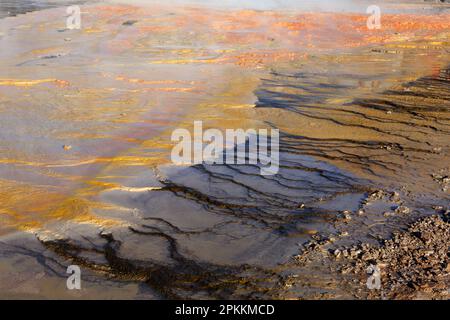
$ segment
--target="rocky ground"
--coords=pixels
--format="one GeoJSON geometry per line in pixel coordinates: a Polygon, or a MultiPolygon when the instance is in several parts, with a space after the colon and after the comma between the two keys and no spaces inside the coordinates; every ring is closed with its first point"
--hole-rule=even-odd
{"type": "MultiPolygon", "coordinates": [[[[442,206],[435,206],[435,214],[412,222],[404,231],[394,231],[391,236],[384,239],[380,237],[369,243],[363,241],[354,245],[347,245],[345,239],[350,237],[349,226],[354,223],[352,217],[361,217],[366,213],[361,209],[354,213],[345,212],[336,221],[341,231],[328,237],[316,235],[313,240],[303,246],[300,254],[294,257],[295,262],[302,268],[310,268],[315,265],[322,265],[319,269],[326,273],[335,274],[339,284],[351,297],[361,299],[448,299],[450,283],[450,220],[450,211],[442,206]]],[[[409,209],[401,205],[387,217],[400,214],[409,214],[409,209]]],[[[369,195],[369,201],[378,199],[384,195],[381,190],[369,195]]],[[[391,198],[399,195],[392,194],[391,198]]]]}
{"type": "Polygon", "coordinates": [[[381,246],[375,246],[367,244],[361,244],[351,248],[334,251],[334,257],[344,263],[340,270],[344,274],[352,273],[360,277],[362,283],[366,283],[368,277],[367,272],[371,265],[376,266],[380,269],[381,288],[368,291],[368,298],[380,299],[424,299],[428,298],[439,299],[448,299],[449,295],[450,275],[449,252],[450,228],[448,212],[441,216],[435,215],[418,221],[412,224],[406,232],[396,232],[391,239],[382,241],[381,246]]]}

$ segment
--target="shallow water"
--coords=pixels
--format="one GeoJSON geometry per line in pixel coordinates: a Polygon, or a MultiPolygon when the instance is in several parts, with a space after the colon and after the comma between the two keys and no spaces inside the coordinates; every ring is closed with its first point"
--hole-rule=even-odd
{"type": "MultiPolygon", "coordinates": [[[[358,211],[368,194],[378,188],[398,191],[417,216],[429,214],[433,205],[449,205],[449,195],[430,175],[448,167],[449,103],[449,15],[388,15],[384,21],[385,29],[375,34],[364,31],[366,16],[360,14],[330,13],[227,11],[186,7],[142,7],[101,5],[83,6],[83,30],[65,30],[65,8],[57,8],[1,21],[0,86],[0,185],[2,249],[2,296],[39,297],[103,297],[101,287],[114,288],[113,297],[140,298],[223,298],[302,297],[316,291],[345,296],[336,285],[327,288],[328,275],[320,272],[314,290],[301,283],[292,291],[280,287],[279,278],[294,272],[305,279],[314,271],[292,265],[291,258],[312,235],[338,233],[334,220],[342,210],[358,211]],[[179,127],[191,129],[194,120],[202,120],[207,128],[249,128],[278,127],[281,132],[281,165],[279,175],[265,177],[258,174],[258,167],[229,165],[174,166],[170,162],[170,132],[179,127]],[[65,290],[65,265],[77,263],[87,272],[88,288],[75,296],[65,290]],[[17,263],[31,266],[17,275],[13,269],[17,263]]],[[[368,240],[373,232],[387,237],[394,227],[401,228],[408,220],[391,221],[380,216],[393,204],[381,201],[371,207],[370,215],[354,222],[348,242],[368,240]]]]}

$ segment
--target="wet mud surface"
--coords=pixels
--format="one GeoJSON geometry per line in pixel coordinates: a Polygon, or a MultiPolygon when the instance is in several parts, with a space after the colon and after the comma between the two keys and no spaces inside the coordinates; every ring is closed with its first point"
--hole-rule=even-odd
{"type": "Polygon", "coordinates": [[[25,39],[1,54],[4,73],[0,76],[1,152],[0,166],[1,298],[24,297],[171,299],[238,299],[447,298],[448,276],[448,246],[450,97],[448,13],[419,16],[388,15],[385,32],[365,33],[365,15],[341,13],[286,13],[195,9],[154,8],[114,5],[84,6],[87,13],[83,31],[64,30],[64,22],[57,19],[64,10],[53,9],[3,21],[5,28],[0,40],[25,39]],[[280,170],[275,176],[262,176],[255,165],[210,165],[176,166],[170,163],[170,133],[175,127],[191,128],[194,120],[203,120],[206,128],[280,128],[280,170]],[[77,293],[65,290],[66,266],[77,263],[83,270],[83,290],[77,293]],[[367,264],[382,265],[382,290],[366,290],[367,264]],[[338,25],[340,32],[333,38],[324,26],[334,28],[338,25]]]}

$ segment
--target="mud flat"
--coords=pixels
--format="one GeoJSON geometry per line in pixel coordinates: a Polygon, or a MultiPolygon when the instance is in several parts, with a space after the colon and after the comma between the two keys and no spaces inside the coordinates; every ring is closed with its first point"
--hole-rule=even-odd
{"type": "Polygon", "coordinates": [[[438,242],[448,236],[448,223],[436,217],[413,223],[430,215],[444,215],[449,206],[448,181],[450,111],[449,75],[449,14],[387,14],[382,31],[368,33],[364,14],[223,10],[194,7],[112,5],[103,3],[83,6],[83,30],[66,30],[64,9],[53,9],[2,20],[2,40],[0,88],[0,168],[2,297],[143,298],[295,298],[412,298],[427,293],[424,297],[441,298],[446,279],[445,248],[438,242]],[[275,176],[261,176],[256,165],[214,165],[174,166],[170,161],[170,134],[176,128],[191,128],[194,120],[202,120],[206,128],[250,128],[275,127],[280,129],[280,172],[275,176]],[[382,292],[367,292],[362,272],[368,261],[387,266],[382,276],[382,292]],[[82,267],[86,286],[74,297],[65,288],[65,268],[72,263],[82,267]],[[401,278],[395,275],[404,267],[399,261],[416,246],[410,258],[413,268],[401,278]],[[405,239],[412,241],[401,251],[405,239]]]}

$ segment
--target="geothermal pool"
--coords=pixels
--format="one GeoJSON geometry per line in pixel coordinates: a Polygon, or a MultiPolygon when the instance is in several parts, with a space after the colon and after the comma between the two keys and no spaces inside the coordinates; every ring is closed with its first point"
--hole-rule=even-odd
{"type": "Polygon", "coordinates": [[[346,277],[337,271],[337,262],[325,259],[328,251],[362,242],[375,243],[421,217],[429,216],[448,207],[449,142],[450,128],[449,41],[450,13],[448,4],[384,1],[381,29],[367,29],[366,2],[335,4],[286,1],[214,3],[175,1],[165,6],[157,2],[115,1],[80,3],[81,29],[66,29],[66,5],[33,1],[11,1],[0,6],[0,138],[0,298],[116,298],[141,299],[190,298],[355,298],[360,284],[341,286],[346,277]],[[263,176],[256,165],[174,165],[170,159],[173,131],[180,128],[192,130],[194,121],[201,121],[206,129],[280,129],[280,169],[276,175],[263,176]],[[82,270],[83,290],[66,290],[67,266],[78,265],[82,270]],[[314,252],[300,262],[297,257],[311,240],[327,248],[322,252],[314,252]]]}

